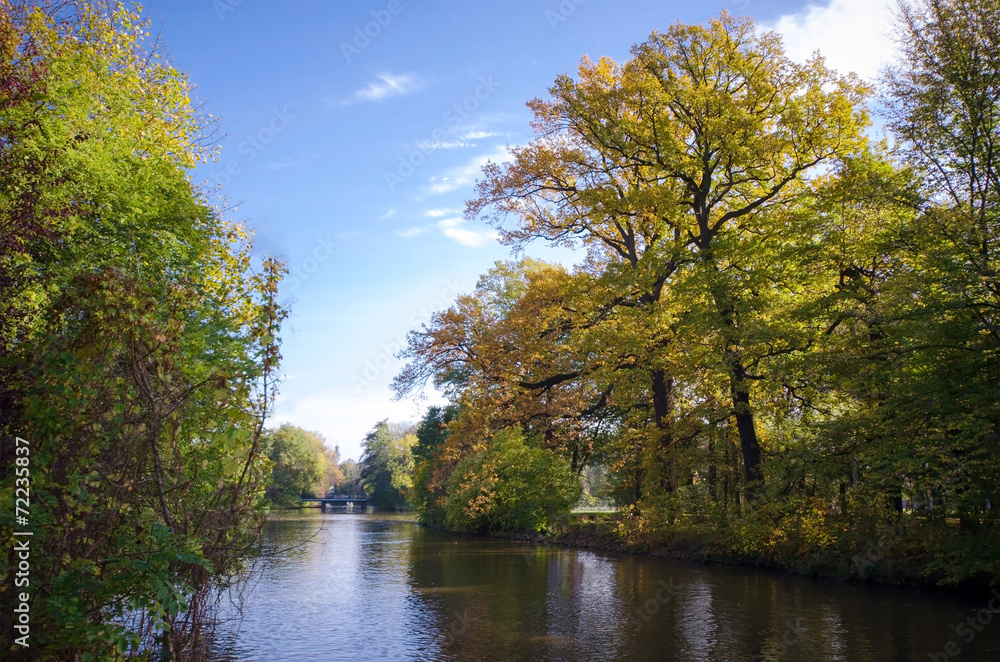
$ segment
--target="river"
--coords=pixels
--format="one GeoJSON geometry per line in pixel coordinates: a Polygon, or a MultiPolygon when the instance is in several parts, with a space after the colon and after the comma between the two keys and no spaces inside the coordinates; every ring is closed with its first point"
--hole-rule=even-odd
{"type": "Polygon", "coordinates": [[[275,550],[246,589],[241,620],[222,638],[220,660],[247,662],[286,660],[592,660],[742,662],[757,660],[792,662],[918,662],[956,660],[986,662],[1000,661],[1000,611],[989,611],[990,592],[962,596],[831,582],[763,570],[704,565],[456,535],[423,528],[405,519],[373,515],[303,511],[270,523],[275,550]]]}

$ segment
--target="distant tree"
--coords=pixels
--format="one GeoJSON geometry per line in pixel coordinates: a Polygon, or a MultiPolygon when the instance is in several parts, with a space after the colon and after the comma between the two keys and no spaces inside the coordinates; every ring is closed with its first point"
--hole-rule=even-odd
{"type": "Polygon", "coordinates": [[[441,526],[444,522],[444,503],[448,472],[441,461],[440,452],[449,432],[448,424],[457,417],[458,408],[453,406],[441,407],[431,406],[416,430],[417,443],[413,448],[414,463],[413,482],[410,499],[422,523],[441,526]]]}
{"type": "Polygon", "coordinates": [[[263,441],[266,454],[273,464],[272,479],[266,490],[267,498],[275,505],[284,507],[297,505],[302,497],[317,497],[321,492],[323,479],[327,472],[326,448],[320,435],[290,424],[284,424],[276,430],[268,431],[264,437],[263,441]]]}
{"type": "Polygon", "coordinates": [[[383,420],[377,424],[364,440],[361,475],[370,504],[381,509],[403,509],[409,507],[407,495],[412,485],[413,460],[412,449],[417,440],[415,435],[407,433],[400,436],[393,435],[413,429],[413,424],[399,425],[383,420]]]}
{"type": "Polygon", "coordinates": [[[325,448],[324,452],[325,460],[325,472],[320,484],[319,494],[325,494],[331,491],[338,493],[343,493],[346,481],[340,458],[339,446],[335,446],[334,449],[325,448]]]}
{"type": "Polygon", "coordinates": [[[355,496],[364,494],[364,490],[363,481],[361,477],[361,468],[355,460],[351,459],[347,459],[341,463],[340,468],[344,476],[342,492],[355,496]]]}

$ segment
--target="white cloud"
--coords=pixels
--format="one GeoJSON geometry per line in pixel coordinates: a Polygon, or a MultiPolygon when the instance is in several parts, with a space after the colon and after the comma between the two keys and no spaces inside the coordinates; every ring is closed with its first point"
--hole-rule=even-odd
{"type": "Polygon", "coordinates": [[[488,237],[473,231],[460,228],[448,228],[443,231],[444,235],[454,240],[460,244],[465,246],[476,247],[483,245],[488,239],[488,237]]]}
{"type": "Polygon", "coordinates": [[[420,235],[426,232],[426,227],[417,227],[409,228],[408,230],[397,231],[393,233],[400,237],[409,238],[420,235]]]}
{"type": "Polygon", "coordinates": [[[277,162],[268,164],[268,169],[272,171],[290,167],[295,165],[295,161],[291,161],[287,162],[277,162]]]}
{"type": "Polygon", "coordinates": [[[461,228],[449,228],[444,231],[444,236],[453,239],[464,246],[481,246],[486,243],[487,237],[471,230],[464,230],[461,228]]]}
{"type": "MultiPolygon", "coordinates": [[[[455,241],[463,246],[478,247],[498,238],[498,233],[490,230],[477,231],[466,227],[467,221],[460,217],[452,217],[442,219],[430,225],[412,227],[405,230],[400,230],[393,232],[397,237],[410,238],[424,234],[431,230],[437,229],[446,237],[455,241]]],[[[452,210],[429,210],[424,214],[432,217],[439,217],[445,213],[452,213],[452,210]]]]}
{"type": "Polygon", "coordinates": [[[343,106],[369,101],[379,102],[387,98],[409,94],[423,89],[425,85],[423,81],[417,77],[408,74],[394,75],[386,73],[377,75],[377,82],[368,82],[366,87],[356,91],[348,97],[337,102],[333,102],[332,105],[343,106]]]}
{"type": "Polygon", "coordinates": [[[447,209],[429,209],[424,212],[424,215],[430,217],[434,218],[441,217],[445,215],[450,213],[454,213],[455,210],[447,209]]]}
{"type": "Polygon", "coordinates": [[[391,217],[395,215],[396,211],[394,207],[392,207],[385,212],[385,213],[378,217],[378,220],[383,220],[391,217]]]}
{"type": "Polygon", "coordinates": [[[441,220],[435,224],[442,232],[447,237],[464,246],[476,247],[481,246],[488,241],[496,238],[496,233],[491,231],[479,232],[462,227],[467,222],[459,217],[455,217],[441,220]]]}
{"type": "Polygon", "coordinates": [[[459,137],[463,140],[473,140],[497,136],[501,134],[495,132],[479,131],[470,131],[459,137]]]}
{"type": "Polygon", "coordinates": [[[810,5],[798,13],[784,15],[773,23],[762,23],[761,27],[778,32],[783,36],[786,53],[794,60],[801,62],[807,60],[817,49],[825,57],[828,65],[841,73],[854,72],[866,79],[875,79],[881,66],[892,59],[896,47],[891,38],[894,21],[892,13],[886,0],[832,0],[827,6],[810,5]]]}
{"type": "Polygon", "coordinates": [[[469,147],[475,146],[473,144],[460,140],[449,141],[440,140],[436,141],[424,141],[417,143],[417,147],[423,150],[446,149],[451,149],[469,147]]]}
{"type": "Polygon", "coordinates": [[[441,194],[463,186],[471,185],[481,173],[483,167],[488,161],[499,162],[508,160],[510,156],[506,148],[498,146],[492,153],[476,157],[464,165],[449,169],[439,176],[433,176],[429,180],[428,192],[432,194],[441,194]]]}

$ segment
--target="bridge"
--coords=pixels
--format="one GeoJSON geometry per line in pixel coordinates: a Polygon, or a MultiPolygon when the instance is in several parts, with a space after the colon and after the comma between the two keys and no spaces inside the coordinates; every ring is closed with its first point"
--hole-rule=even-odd
{"type": "Polygon", "coordinates": [[[367,505],[367,497],[354,495],[338,494],[340,495],[329,495],[325,497],[317,498],[303,498],[301,502],[319,503],[322,512],[326,511],[327,506],[333,506],[358,507],[365,508],[367,505]]]}

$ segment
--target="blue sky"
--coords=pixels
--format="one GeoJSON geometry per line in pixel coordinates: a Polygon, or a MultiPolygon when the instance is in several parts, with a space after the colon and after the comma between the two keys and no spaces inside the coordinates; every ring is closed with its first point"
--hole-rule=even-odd
{"type": "MultiPolygon", "coordinates": [[[[191,76],[197,95],[225,132],[219,161],[199,168],[194,179],[211,183],[236,209],[232,215],[255,229],[256,253],[282,255],[291,271],[280,296],[293,308],[282,335],[285,380],[272,423],[291,422],[320,432],[347,457],[359,458],[361,437],[380,419],[417,420],[434,395],[421,402],[393,402],[387,386],[402,364],[393,357],[405,335],[474,284],[495,261],[510,258],[510,250],[495,240],[495,229],[461,217],[483,162],[503,159],[506,146],[526,143],[530,139],[527,100],[544,95],[558,74],[574,73],[582,55],[626,60],[631,45],[675,21],[704,22],[722,9],[752,15],[760,24],[785,34],[789,55],[802,59],[818,47],[834,67],[871,77],[890,52],[890,16],[882,0],[835,0],[814,5],[786,0],[732,0],[725,2],[558,0],[499,0],[484,2],[389,0],[341,2],[258,0],[151,0],[145,5],[174,65],[191,76]]],[[[572,263],[574,255],[537,245],[528,254],[572,263]]]]}

